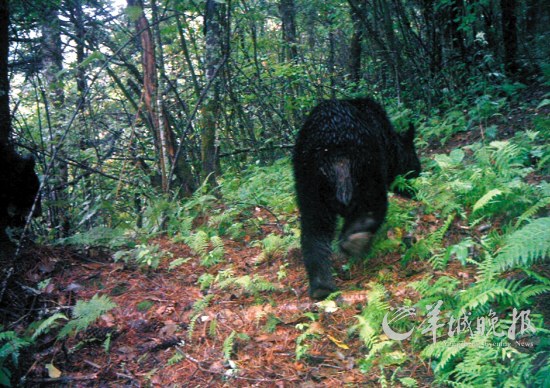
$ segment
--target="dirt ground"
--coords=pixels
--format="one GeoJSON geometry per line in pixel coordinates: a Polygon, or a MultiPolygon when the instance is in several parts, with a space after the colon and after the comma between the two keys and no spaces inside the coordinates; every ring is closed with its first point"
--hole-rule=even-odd
{"type": "MultiPolygon", "coordinates": [[[[59,311],[64,312],[78,300],[90,300],[95,294],[108,295],[118,306],[85,331],[61,341],[52,334],[40,339],[39,346],[23,354],[24,373],[30,385],[63,384],[74,386],[233,386],[307,386],[378,385],[380,371],[376,369],[366,374],[360,372],[357,363],[368,351],[357,335],[349,335],[349,328],[358,322],[356,318],[368,300],[370,282],[383,278],[390,300],[397,305],[405,298],[416,300],[418,296],[407,284],[433,271],[427,263],[410,262],[405,268],[399,264],[401,257],[396,253],[351,266],[351,270],[338,274],[338,285],[344,293],[327,307],[308,298],[306,274],[300,262],[300,250],[294,250],[286,257],[276,257],[257,264],[261,249],[247,243],[225,239],[226,261],[209,268],[199,265],[200,259],[185,245],[162,237],[150,242],[171,254],[154,270],[114,261],[110,252],[100,249],[76,250],[38,246],[28,248],[22,254],[12,287],[8,288],[4,300],[12,300],[11,315],[22,314],[17,329],[23,329],[36,311],[46,316],[59,311]],[[256,274],[276,285],[277,290],[251,293],[237,287],[221,289],[215,285],[208,291],[201,290],[198,279],[205,271],[213,275],[230,267],[234,277],[256,274]],[[305,331],[296,328],[301,322],[316,339],[307,341],[307,356],[296,360],[297,338],[305,331]],[[32,284],[44,279],[51,279],[40,295],[22,297],[21,283],[32,284]],[[191,258],[170,271],[169,263],[176,258],[191,258]],[[194,303],[207,297],[210,303],[198,312],[194,303]],[[233,335],[229,349],[223,344],[233,335]],[[59,373],[53,375],[47,364],[59,373]],[[107,338],[109,345],[107,352],[104,347],[107,338]],[[287,276],[279,275],[282,267],[287,276]],[[308,313],[316,314],[313,321],[308,313]]],[[[412,377],[428,386],[431,380],[430,367],[411,350],[406,340],[401,348],[408,356],[396,377],[412,377]]],[[[267,221],[262,229],[265,235],[277,231],[276,222],[269,222],[270,214],[257,207],[257,216],[267,221]]],[[[432,216],[424,216],[419,235],[435,230],[441,222],[432,216]]],[[[474,275],[458,265],[452,265],[446,270],[468,283],[474,275]]],[[[345,258],[335,255],[336,268],[345,263],[345,258]]]]}

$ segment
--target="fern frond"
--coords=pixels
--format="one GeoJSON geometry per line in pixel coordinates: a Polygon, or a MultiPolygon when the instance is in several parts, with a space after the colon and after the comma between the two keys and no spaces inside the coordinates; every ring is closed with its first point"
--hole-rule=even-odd
{"type": "Polygon", "coordinates": [[[381,325],[383,317],[386,314],[390,307],[386,300],[386,290],[382,284],[374,284],[368,295],[368,301],[367,305],[360,314],[356,316],[358,323],[351,328],[351,332],[358,331],[360,337],[364,342],[366,347],[370,349],[379,341],[379,335],[382,325],[381,325]]]}
{"type": "Polygon", "coordinates": [[[224,340],[222,349],[223,353],[223,356],[225,360],[229,360],[233,354],[234,351],[235,339],[237,333],[233,330],[228,337],[224,340]]]}
{"type": "Polygon", "coordinates": [[[99,317],[117,306],[114,302],[112,302],[108,296],[104,295],[100,296],[97,294],[88,301],[77,301],[77,302],[73,309],[72,318],[61,330],[58,335],[58,338],[63,338],[73,332],[76,333],[86,329],[99,318],[99,317]]]}
{"type": "Polygon", "coordinates": [[[495,198],[503,194],[503,192],[499,189],[492,189],[480,198],[474,205],[471,212],[475,213],[490,203],[494,201],[495,198]]]}
{"type": "Polygon", "coordinates": [[[453,214],[449,214],[443,226],[431,234],[429,238],[431,243],[434,244],[440,245],[444,237],[452,223],[455,217],[455,216],[454,212],[453,214]]]}
{"type": "Polygon", "coordinates": [[[212,245],[212,251],[217,251],[215,252],[221,251],[223,254],[224,250],[224,243],[222,239],[218,236],[213,236],[210,240],[210,241],[212,245]]]}
{"type": "MultiPolygon", "coordinates": [[[[2,373],[10,370],[1,367],[5,365],[5,361],[8,357],[11,358],[13,365],[18,366],[20,350],[25,347],[31,345],[32,342],[25,339],[21,338],[13,331],[4,331],[0,333],[0,378],[2,373]]],[[[9,384],[9,378],[8,381],[9,384]]]]}
{"type": "Polygon", "coordinates": [[[33,334],[31,338],[34,340],[39,337],[39,336],[45,332],[49,331],[55,325],[56,321],[60,319],[67,320],[69,319],[63,314],[61,313],[56,313],[46,319],[40,323],[40,324],[33,334]]]}
{"type": "Polygon", "coordinates": [[[192,309],[195,314],[199,314],[205,310],[209,305],[211,301],[214,297],[214,294],[209,294],[198,300],[194,302],[192,309]]]}
{"type": "Polygon", "coordinates": [[[518,230],[514,232],[506,238],[505,246],[501,249],[496,258],[496,265],[501,272],[511,268],[520,266],[529,267],[537,262],[547,260],[550,250],[550,217],[543,217],[535,220],[518,230]]]}
{"type": "Polygon", "coordinates": [[[209,243],[210,240],[208,234],[204,231],[200,230],[186,238],[185,241],[194,252],[202,257],[208,253],[209,243]]]}
{"type": "Polygon", "coordinates": [[[519,227],[521,224],[534,216],[542,209],[543,209],[547,208],[550,204],[550,197],[545,197],[540,200],[532,206],[525,211],[524,213],[519,216],[515,224],[515,227],[519,227]]]}
{"type": "Polygon", "coordinates": [[[449,363],[458,357],[462,355],[464,350],[468,345],[466,341],[455,342],[447,340],[429,344],[430,345],[426,346],[420,354],[422,358],[426,359],[430,359],[434,358],[439,360],[436,367],[435,366],[434,372],[438,373],[445,369],[449,363]]]}
{"type": "Polygon", "coordinates": [[[490,304],[500,298],[511,298],[513,294],[506,286],[501,283],[487,282],[480,283],[477,283],[472,287],[466,290],[464,293],[460,294],[461,308],[468,311],[473,311],[480,308],[488,309],[490,304]]]}

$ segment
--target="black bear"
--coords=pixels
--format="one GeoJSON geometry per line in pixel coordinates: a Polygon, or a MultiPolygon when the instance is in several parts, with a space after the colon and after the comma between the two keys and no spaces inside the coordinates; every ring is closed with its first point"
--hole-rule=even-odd
{"type": "Polygon", "coordinates": [[[310,296],[315,299],[323,299],[336,289],[331,274],[331,243],[334,237],[337,215],[345,218],[340,240],[340,247],[347,255],[357,255],[367,250],[372,237],[384,220],[388,206],[387,191],[396,176],[405,174],[409,177],[417,177],[420,172],[420,163],[414,147],[414,128],[411,123],[407,132],[401,135],[395,132],[383,108],[371,98],[323,101],[312,110],[298,134],[293,155],[293,164],[298,206],[301,214],[301,244],[304,263],[309,277],[310,296]]]}
{"type": "Polygon", "coordinates": [[[34,170],[35,166],[35,160],[31,157],[23,157],[18,154],[8,145],[0,144],[0,242],[6,242],[5,228],[9,226],[19,227],[24,225],[27,217],[31,209],[33,209],[33,216],[38,216],[41,212],[40,199],[39,196],[35,205],[35,198],[39,190],[40,182],[34,170]]]}

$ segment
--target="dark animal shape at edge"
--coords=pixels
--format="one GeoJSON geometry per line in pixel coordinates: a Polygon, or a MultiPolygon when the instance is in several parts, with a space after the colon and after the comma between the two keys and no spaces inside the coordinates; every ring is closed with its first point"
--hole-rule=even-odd
{"type": "MultiPolygon", "coordinates": [[[[340,241],[340,247],[347,255],[358,255],[368,250],[372,236],[384,221],[388,207],[387,192],[396,176],[405,174],[409,177],[417,177],[420,172],[420,163],[414,147],[415,130],[411,123],[408,131],[401,135],[395,132],[383,108],[371,98],[323,101],[311,111],[298,135],[294,151],[293,162],[297,200],[301,215],[301,243],[304,263],[309,277],[310,296],[315,299],[323,299],[336,289],[331,273],[331,243],[334,237],[337,215],[345,219],[340,241]]],[[[407,192],[397,193],[409,196],[407,192]]]]}
{"type": "MultiPolygon", "coordinates": [[[[39,180],[34,170],[35,166],[34,158],[19,155],[10,147],[6,145],[0,145],[0,242],[6,243],[8,239],[5,232],[6,227],[19,227],[24,226],[28,215],[33,207],[40,185],[39,180]]],[[[32,216],[39,216],[41,213],[41,205],[39,196],[35,205],[32,216]]]]}

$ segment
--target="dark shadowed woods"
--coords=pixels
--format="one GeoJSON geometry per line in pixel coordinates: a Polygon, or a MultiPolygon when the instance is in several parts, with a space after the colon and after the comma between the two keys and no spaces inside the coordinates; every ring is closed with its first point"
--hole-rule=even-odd
{"type": "Polygon", "coordinates": [[[181,1],[159,0],[50,0],[41,2],[0,0],[0,384],[4,386],[385,386],[549,387],[550,381],[548,318],[550,228],[548,175],[550,120],[549,9],[542,1],[484,0],[322,0],[181,1]]]}

